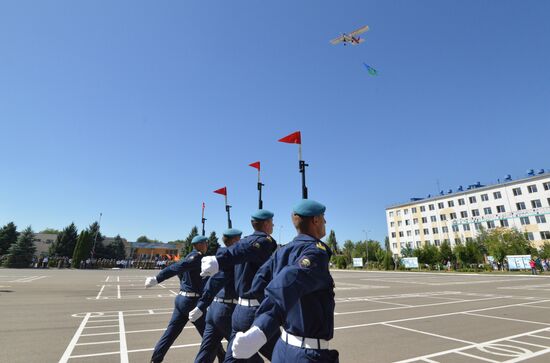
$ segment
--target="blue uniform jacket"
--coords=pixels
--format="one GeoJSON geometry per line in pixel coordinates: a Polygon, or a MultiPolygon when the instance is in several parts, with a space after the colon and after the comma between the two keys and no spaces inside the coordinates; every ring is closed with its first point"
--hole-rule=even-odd
{"type": "MultiPolygon", "coordinates": [[[[235,290],[234,273],[234,267],[228,267],[227,269],[221,270],[209,279],[204,288],[203,293],[197,305],[201,311],[205,312],[207,307],[211,304],[215,296],[222,299],[236,299],[237,295],[235,290]]],[[[224,253],[222,252],[228,248],[218,248],[218,252],[224,253]]]]}
{"type": "Polygon", "coordinates": [[[203,256],[199,251],[194,250],[182,260],[167,267],[160,271],[156,278],[159,283],[176,275],[178,275],[180,282],[180,291],[193,292],[198,294],[202,294],[203,282],[200,276],[201,268],[201,260],[203,256]]]}
{"type": "Polygon", "coordinates": [[[289,333],[297,336],[329,340],[333,337],[334,325],[334,282],[329,271],[329,261],[332,253],[326,244],[308,235],[300,234],[294,240],[277,251],[263,267],[261,272],[254,281],[256,287],[266,283],[267,277],[271,280],[265,288],[265,297],[256,314],[256,318],[253,324],[261,329],[268,339],[278,332],[281,325],[289,333]]]}
{"type": "Polygon", "coordinates": [[[235,289],[238,297],[249,299],[261,299],[264,294],[252,294],[248,293],[251,287],[252,281],[257,271],[269,258],[278,246],[272,237],[263,232],[255,231],[252,235],[245,237],[235,244],[228,248],[218,252],[216,256],[220,269],[226,269],[234,266],[235,289]]]}

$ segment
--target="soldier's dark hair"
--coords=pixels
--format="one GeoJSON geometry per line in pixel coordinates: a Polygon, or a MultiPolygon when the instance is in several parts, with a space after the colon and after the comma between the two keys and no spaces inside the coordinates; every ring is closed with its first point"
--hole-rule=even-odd
{"type": "Polygon", "coordinates": [[[293,214],[292,216],[292,220],[294,225],[298,232],[303,233],[304,233],[308,232],[312,221],[313,217],[309,217],[301,216],[297,214],[293,214]]]}

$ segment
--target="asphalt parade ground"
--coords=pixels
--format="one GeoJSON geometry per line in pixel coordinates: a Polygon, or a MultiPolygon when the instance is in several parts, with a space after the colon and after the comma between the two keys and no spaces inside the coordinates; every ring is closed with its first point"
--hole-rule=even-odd
{"type": "MultiPolygon", "coordinates": [[[[336,286],[335,336],[330,347],[340,351],[340,362],[550,362],[550,277],[521,275],[473,275],[442,273],[421,273],[332,271],[336,286]]],[[[157,271],[131,270],[22,270],[0,269],[0,362],[58,362],[62,363],[109,362],[147,362],[171,315],[174,296],[179,291],[177,277],[146,291],[143,287],[145,276],[154,276],[157,271]]],[[[166,356],[165,362],[193,362],[201,338],[189,322],[166,356]]]]}

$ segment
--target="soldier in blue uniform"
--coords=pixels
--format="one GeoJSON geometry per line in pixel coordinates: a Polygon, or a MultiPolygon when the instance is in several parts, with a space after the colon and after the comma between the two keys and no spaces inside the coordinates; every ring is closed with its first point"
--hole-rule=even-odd
{"type": "MultiPolygon", "coordinates": [[[[147,277],[144,287],[149,288],[163,282],[163,281],[176,275],[180,278],[180,291],[178,295],[175,299],[175,307],[170,321],[166,330],[161,338],[156,345],[151,360],[152,363],[157,363],[162,362],[170,347],[181,332],[188,320],[188,313],[195,307],[203,289],[203,282],[200,276],[200,271],[201,261],[208,248],[207,238],[203,236],[195,236],[191,243],[195,249],[190,253],[181,261],[165,268],[155,277],[147,277]]],[[[202,337],[205,325],[204,319],[195,320],[194,325],[202,337]]],[[[225,355],[221,343],[218,344],[218,357],[221,361],[225,355]]]]}
{"type": "MultiPolygon", "coordinates": [[[[206,323],[199,352],[196,357],[195,363],[212,363],[216,356],[216,348],[220,343],[223,338],[230,340],[232,330],[231,325],[233,311],[237,302],[237,295],[235,291],[234,272],[234,267],[231,266],[220,271],[210,278],[205,286],[204,291],[195,308],[189,314],[189,320],[193,322],[202,317],[206,311],[206,323]]],[[[240,240],[242,233],[239,229],[230,228],[223,232],[223,242],[227,248],[231,246],[240,240]]],[[[217,251],[223,253],[223,248],[217,251]]]]}
{"type": "MultiPolygon", "coordinates": [[[[234,266],[236,292],[238,296],[238,303],[234,310],[232,317],[232,331],[224,362],[228,363],[236,361],[231,352],[232,340],[236,332],[248,330],[254,320],[255,314],[263,297],[263,292],[248,293],[251,287],[252,281],[257,271],[270,257],[277,247],[276,243],[270,235],[273,231],[273,212],[261,209],[253,214],[251,223],[254,230],[253,234],[242,239],[231,247],[218,253],[214,256],[205,257],[201,262],[202,266],[201,276],[210,276],[217,273],[219,269],[226,269],[234,266]]],[[[277,337],[275,333],[272,338],[259,350],[261,354],[270,360],[277,337]]],[[[262,358],[256,353],[247,362],[263,362],[262,358]]]]}
{"type": "Polygon", "coordinates": [[[292,219],[298,233],[294,240],[277,251],[255,279],[256,287],[270,280],[265,289],[265,297],[259,309],[251,328],[244,332],[238,332],[233,340],[232,353],[235,358],[247,358],[254,354],[272,337],[280,332],[281,325],[284,330],[276,344],[272,357],[272,363],[291,362],[295,363],[326,362],[339,362],[338,351],[329,349],[329,340],[333,338],[334,326],[334,282],[329,271],[329,261],[332,253],[327,245],[319,240],[325,236],[325,206],[312,200],[303,200],[294,207],[292,219]]]}

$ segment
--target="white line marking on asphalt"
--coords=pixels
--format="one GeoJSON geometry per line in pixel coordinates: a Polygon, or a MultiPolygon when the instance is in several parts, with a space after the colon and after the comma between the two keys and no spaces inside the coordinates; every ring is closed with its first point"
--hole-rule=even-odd
{"type": "Polygon", "coordinates": [[[91,314],[92,313],[87,313],[85,317],[83,319],[79,327],[75,333],[68,346],[63,355],[59,361],[59,363],[66,363],[69,359],[72,352],[89,318],[91,314]]]}
{"type": "Polygon", "coordinates": [[[112,322],[118,322],[118,319],[114,319],[100,320],[94,320],[90,319],[88,323],[90,324],[91,323],[95,323],[112,322]]]}
{"type": "Polygon", "coordinates": [[[120,285],[117,285],[117,298],[120,299],[121,299],[120,285]]]}
{"type": "Polygon", "coordinates": [[[454,353],[458,354],[472,358],[479,360],[480,360],[493,363],[501,363],[498,361],[482,357],[467,353],[459,351],[454,353]]]}
{"type": "Polygon", "coordinates": [[[113,352],[108,352],[91,354],[77,355],[71,356],[69,357],[70,359],[83,358],[100,356],[111,355],[119,355],[120,353],[120,351],[115,351],[113,352]]]}
{"type": "Polygon", "coordinates": [[[149,314],[154,314],[154,311],[150,309],[149,311],[148,309],[149,314]]]}
{"type": "Polygon", "coordinates": [[[543,336],[532,334],[531,336],[538,338],[545,339],[549,339],[550,341],[550,337],[543,336]]]}
{"type": "Polygon", "coordinates": [[[110,278],[110,276],[107,276],[106,280],[105,278],[105,282],[108,282],[110,278]]]}
{"type": "Polygon", "coordinates": [[[117,282],[120,282],[120,276],[117,276],[117,282]]]}
{"type": "Polygon", "coordinates": [[[450,337],[437,334],[414,329],[400,326],[387,323],[383,323],[382,325],[390,327],[404,330],[422,334],[436,337],[444,339],[449,340],[455,341],[468,344],[477,344],[474,342],[468,341],[460,339],[450,337]]]}
{"type": "Polygon", "coordinates": [[[543,349],[550,348],[550,347],[541,345],[539,344],[530,343],[518,340],[511,339],[507,340],[509,341],[521,344],[533,346],[543,348],[543,349]]]}
{"type": "Polygon", "coordinates": [[[103,285],[100,290],[97,296],[96,295],[96,300],[100,298],[101,294],[103,291],[105,287],[105,285],[103,285]]]}
{"type": "Polygon", "coordinates": [[[106,325],[102,326],[86,326],[85,329],[89,329],[104,328],[114,327],[118,327],[118,325],[106,325]]]}
{"type": "Polygon", "coordinates": [[[169,291],[174,295],[178,295],[178,293],[174,292],[176,291],[170,290],[169,291]]]}
{"type": "Polygon", "coordinates": [[[123,312],[119,312],[119,331],[120,349],[121,363],[129,363],[127,346],[126,340],[125,327],[124,323],[123,312]]]}
{"type": "MultiPolygon", "coordinates": [[[[111,355],[118,355],[120,354],[119,350],[114,352],[108,352],[102,353],[88,354],[71,356],[70,358],[72,359],[77,358],[84,358],[100,356],[111,355]]],[[[174,349],[192,347],[200,346],[202,344],[200,343],[191,343],[193,344],[188,344],[171,346],[170,349],[174,349]]],[[[127,350],[127,353],[133,353],[140,352],[153,351],[154,347],[152,348],[139,349],[131,350],[127,350]]]]}
{"type": "Polygon", "coordinates": [[[75,345],[77,346],[96,345],[105,344],[117,343],[120,341],[118,340],[114,340],[110,341],[103,341],[97,342],[83,343],[79,343],[75,345]]]}
{"type": "Polygon", "coordinates": [[[500,317],[481,314],[471,313],[463,313],[466,315],[476,316],[481,317],[498,319],[503,320],[513,321],[525,323],[536,324],[541,325],[550,326],[550,324],[546,323],[539,322],[526,320],[511,318],[500,317]]]}

